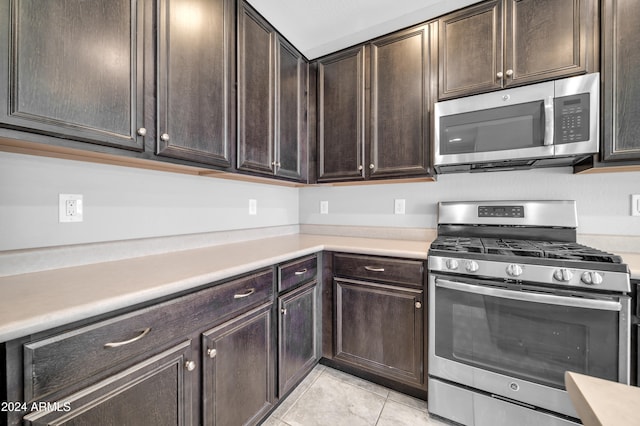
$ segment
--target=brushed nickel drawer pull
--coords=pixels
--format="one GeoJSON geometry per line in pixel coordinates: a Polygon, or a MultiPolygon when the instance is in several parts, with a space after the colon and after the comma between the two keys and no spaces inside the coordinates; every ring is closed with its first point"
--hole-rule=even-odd
{"type": "Polygon", "coordinates": [[[107,343],[103,346],[106,348],[111,348],[123,346],[137,341],[141,339],[147,335],[151,330],[151,329],[152,328],[148,327],[142,331],[139,335],[131,339],[125,341],[117,342],[107,343]]]}
{"type": "Polygon", "coordinates": [[[251,289],[244,293],[240,294],[236,294],[234,295],[234,299],[239,299],[247,297],[255,293],[255,288],[251,288],[251,289]]]}
{"type": "Polygon", "coordinates": [[[207,354],[212,360],[217,354],[217,350],[215,349],[211,349],[211,348],[207,350],[207,354]]]}
{"type": "Polygon", "coordinates": [[[364,266],[365,270],[372,272],[384,272],[385,270],[384,268],[380,267],[364,266]]]}
{"type": "Polygon", "coordinates": [[[293,274],[297,276],[305,274],[308,271],[307,268],[305,268],[299,271],[293,272],[295,273],[293,274]]]}

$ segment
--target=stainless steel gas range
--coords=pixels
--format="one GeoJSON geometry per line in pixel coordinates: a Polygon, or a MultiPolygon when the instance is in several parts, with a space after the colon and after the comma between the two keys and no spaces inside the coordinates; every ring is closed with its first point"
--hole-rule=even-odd
{"type": "Polygon", "coordinates": [[[619,257],[576,243],[577,216],[575,201],[491,201],[487,202],[448,202],[439,204],[438,236],[429,249],[429,412],[465,425],[494,426],[575,425],[577,417],[564,386],[564,371],[572,371],[629,384],[630,350],[630,283],[628,269],[619,257]]]}

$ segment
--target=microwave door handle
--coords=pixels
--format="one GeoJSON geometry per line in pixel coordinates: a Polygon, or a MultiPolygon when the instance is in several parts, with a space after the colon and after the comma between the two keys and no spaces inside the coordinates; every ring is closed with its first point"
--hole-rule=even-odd
{"type": "Polygon", "coordinates": [[[554,140],[554,100],[553,96],[549,96],[544,103],[545,125],[544,146],[548,146],[553,144],[554,140]]]}
{"type": "Polygon", "coordinates": [[[592,309],[608,311],[621,311],[622,307],[621,303],[612,301],[587,299],[576,297],[570,297],[535,293],[500,289],[445,280],[438,278],[435,281],[436,287],[444,288],[481,295],[537,303],[592,309]]]}

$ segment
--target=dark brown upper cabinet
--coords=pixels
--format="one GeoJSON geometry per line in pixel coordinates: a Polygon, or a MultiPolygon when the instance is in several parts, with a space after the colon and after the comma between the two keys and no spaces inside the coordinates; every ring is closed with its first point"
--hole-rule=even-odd
{"type": "Polygon", "coordinates": [[[235,137],[234,109],[235,35],[235,0],[159,0],[158,38],[158,100],[157,151],[159,155],[188,160],[223,167],[230,167],[232,162],[230,146],[235,137]]]}
{"type": "Polygon", "coordinates": [[[603,0],[602,45],[601,52],[603,84],[602,89],[603,102],[602,123],[602,160],[606,162],[614,161],[612,165],[621,160],[629,160],[631,164],[640,164],[640,101],[640,53],[637,42],[640,38],[640,3],[636,0],[603,0]]]}
{"type": "Polygon", "coordinates": [[[238,165],[238,169],[260,174],[273,175],[298,180],[303,178],[303,155],[305,151],[306,137],[305,133],[307,64],[305,58],[288,43],[256,12],[242,1],[239,5],[238,20],[238,165]]]}
{"type": "Polygon", "coordinates": [[[31,132],[139,151],[143,149],[144,141],[137,131],[139,125],[143,120],[143,47],[141,34],[143,2],[132,0],[114,0],[106,2],[72,2],[65,0],[31,1],[3,0],[0,5],[0,97],[3,101],[0,113],[0,126],[15,129],[25,129],[31,132]]]}
{"type": "Polygon", "coordinates": [[[370,132],[367,153],[369,159],[368,176],[372,178],[401,176],[424,175],[429,173],[429,125],[431,64],[436,62],[431,57],[429,26],[422,26],[396,33],[379,39],[370,44],[370,132]]]}
{"type": "Polygon", "coordinates": [[[325,57],[317,61],[317,118],[318,182],[347,179],[356,180],[364,179],[365,102],[365,60],[365,46],[358,47],[325,57]]]}
{"type": "Polygon", "coordinates": [[[597,0],[492,0],[453,13],[439,19],[439,100],[469,95],[507,87],[563,77],[597,70],[597,63],[594,59],[597,48],[597,0]]]}
{"type": "Polygon", "coordinates": [[[431,24],[417,27],[395,33],[376,40],[364,46],[359,46],[319,60],[317,81],[318,93],[318,181],[355,180],[395,177],[409,177],[429,174],[429,122],[431,67],[435,63],[430,43],[431,33],[436,30],[431,24]]]}

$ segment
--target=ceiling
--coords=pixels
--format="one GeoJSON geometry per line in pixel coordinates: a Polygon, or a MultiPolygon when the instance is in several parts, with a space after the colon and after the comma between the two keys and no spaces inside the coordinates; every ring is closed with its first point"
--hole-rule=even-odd
{"type": "Polygon", "coordinates": [[[477,2],[479,0],[247,0],[258,11],[299,50],[310,60],[368,40],[439,16],[477,2]]]}

